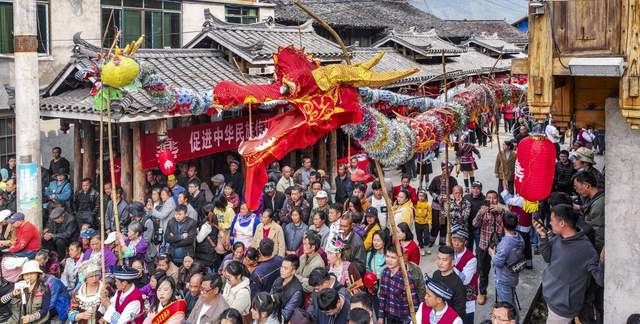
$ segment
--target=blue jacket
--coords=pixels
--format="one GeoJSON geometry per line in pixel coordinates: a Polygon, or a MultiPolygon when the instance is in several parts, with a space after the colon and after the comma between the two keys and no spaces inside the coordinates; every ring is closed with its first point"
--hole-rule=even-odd
{"type": "Polygon", "coordinates": [[[297,251],[303,242],[303,237],[304,233],[309,229],[308,225],[303,222],[298,226],[297,226],[292,222],[283,226],[283,230],[285,239],[286,251],[297,251]]]}
{"type": "Polygon", "coordinates": [[[507,265],[512,264],[519,260],[523,257],[524,242],[520,234],[516,232],[515,236],[504,236],[496,248],[496,253],[492,260],[494,267],[496,281],[504,285],[513,287],[517,286],[519,279],[519,274],[512,273],[508,270],[507,265]]]}
{"type": "MultiPolygon", "coordinates": [[[[45,190],[45,199],[51,195],[54,195],[55,200],[64,201],[69,207],[70,203],[70,199],[72,194],[71,184],[67,181],[69,180],[65,180],[59,185],[57,180],[53,180],[45,190]]],[[[45,206],[46,209],[46,203],[45,206]]]]}
{"type": "Polygon", "coordinates": [[[252,274],[250,279],[251,279],[250,287],[251,295],[254,296],[260,292],[270,292],[274,282],[278,278],[280,278],[280,268],[283,262],[283,258],[276,255],[265,261],[259,261],[259,263],[252,274]]]}
{"type": "Polygon", "coordinates": [[[46,282],[49,287],[51,291],[51,300],[49,310],[51,310],[55,307],[62,323],[66,322],[68,315],[68,311],[70,303],[70,296],[67,289],[60,279],[54,276],[47,274],[46,277],[46,282]]]}
{"type": "Polygon", "coordinates": [[[172,190],[173,196],[172,196],[177,207],[178,203],[178,195],[182,192],[186,191],[187,190],[183,187],[179,185],[175,185],[177,186],[173,189],[172,190]]]}
{"type": "Polygon", "coordinates": [[[313,317],[316,321],[316,323],[321,324],[348,324],[348,316],[350,308],[350,302],[348,298],[343,296],[339,296],[344,299],[344,303],[341,308],[339,312],[333,315],[328,315],[317,307],[315,308],[313,313],[313,317]]]}

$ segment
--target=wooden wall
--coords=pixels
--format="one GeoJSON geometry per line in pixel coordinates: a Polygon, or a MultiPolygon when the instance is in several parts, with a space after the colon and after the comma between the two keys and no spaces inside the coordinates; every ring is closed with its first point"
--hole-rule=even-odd
{"type": "Polygon", "coordinates": [[[574,111],[576,115],[576,127],[585,127],[592,124],[596,129],[605,129],[605,100],[610,97],[618,97],[619,78],[574,77],[574,98],[574,111]]]}
{"type": "Polygon", "coordinates": [[[573,0],[571,1],[553,1],[551,5],[553,17],[554,30],[559,49],[563,56],[582,55],[615,55],[621,53],[620,45],[621,33],[621,14],[622,0],[573,0]]]}

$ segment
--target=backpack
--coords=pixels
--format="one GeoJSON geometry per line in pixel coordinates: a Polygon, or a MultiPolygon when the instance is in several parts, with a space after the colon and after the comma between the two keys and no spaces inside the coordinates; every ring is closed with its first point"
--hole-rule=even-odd
{"type": "Polygon", "coordinates": [[[153,224],[153,230],[154,236],[153,234],[152,242],[154,245],[158,245],[162,243],[162,238],[163,234],[160,231],[160,227],[158,223],[152,216],[146,215],[142,217],[141,222],[142,223],[144,227],[144,229],[145,233],[147,229],[145,225],[147,222],[147,220],[151,220],[153,224]]]}

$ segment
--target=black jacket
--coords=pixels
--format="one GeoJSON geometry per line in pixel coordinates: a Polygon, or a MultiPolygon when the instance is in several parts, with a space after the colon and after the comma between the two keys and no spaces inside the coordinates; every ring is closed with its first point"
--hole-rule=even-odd
{"type": "Polygon", "coordinates": [[[16,192],[12,193],[6,192],[2,195],[3,199],[3,203],[0,207],[2,209],[7,209],[11,211],[12,213],[16,213],[17,209],[16,204],[16,192]]]}
{"type": "Polygon", "coordinates": [[[277,184],[282,176],[282,172],[279,170],[274,169],[270,169],[268,170],[267,171],[268,181],[271,182],[272,182],[277,185],[277,184]]]}
{"type": "Polygon", "coordinates": [[[235,189],[234,187],[234,192],[235,192],[241,197],[243,197],[243,193],[245,182],[244,178],[241,173],[238,171],[232,174],[231,172],[224,174],[226,184],[233,182],[235,189]]]}
{"type": "Polygon", "coordinates": [[[100,208],[99,199],[99,193],[91,187],[89,192],[85,194],[82,189],[77,190],[72,197],[72,203],[71,205],[73,213],[76,214],[81,211],[80,208],[80,203],[85,199],[89,199],[89,211],[91,211],[92,216],[95,220],[99,212],[100,208]],[[86,196],[88,197],[82,197],[86,196]]]}
{"type": "MultiPolygon", "coordinates": [[[[215,250],[214,245],[217,245],[218,230],[215,226],[211,226],[211,231],[208,235],[208,238],[206,238],[201,242],[196,242],[195,251],[195,258],[201,262],[208,267],[212,267],[217,264],[221,256],[215,250]],[[209,237],[211,240],[210,242],[209,237]]],[[[200,228],[201,232],[204,224],[200,228]]]]}
{"type": "Polygon", "coordinates": [[[433,274],[433,280],[437,282],[443,282],[453,293],[452,298],[448,302],[451,307],[457,312],[460,317],[466,316],[466,290],[464,285],[462,281],[458,275],[454,272],[447,276],[442,276],[440,270],[436,270],[433,274]]]}
{"type": "Polygon", "coordinates": [[[64,217],[63,222],[59,224],[54,221],[50,219],[46,227],[49,233],[53,234],[53,238],[54,240],[59,238],[72,240],[76,239],[79,234],[79,232],[75,218],[72,214],[65,213],[64,217]]]}
{"type": "Polygon", "coordinates": [[[572,179],[573,175],[577,172],[574,168],[573,164],[569,161],[567,165],[564,165],[562,162],[558,161],[555,166],[555,171],[553,184],[556,191],[560,191],[570,193],[573,186],[572,179]]]}
{"type": "Polygon", "coordinates": [[[279,215],[280,212],[284,205],[284,203],[286,199],[286,195],[282,192],[276,191],[276,195],[272,198],[266,194],[263,195],[264,209],[270,208],[273,212],[273,215],[279,215]]]}
{"type": "Polygon", "coordinates": [[[347,191],[348,186],[351,181],[351,180],[348,174],[346,176],[343,181],[340,176],[336,176],[335,179],[336,186],[335,201],[337,203],[343,204],[348,198],[349,196],[348,189],[347,191]]]}
{"type": "Polygon", "coordinates": [[[481,193],[477,198],[473,198],[472,194],[471,193],[464,195],[464,199],[470,202],[471,204],[471,209],[470,216],[468,222],[468,227],[469,231],[475,230],[475,228],[472,224],[475,217],[486,199],[485,195],[481,193]]]}
{"type": "Polygon", "coordinates": [[[169,252],[174,256],[176,248],[181,247],[183,250],[184,254],[189,253],[193,255],[195,253],[195,249],[194,244],[196,236],[196,230],[197,226],[196,221],[188,217],[184,220],[184,224],[180,232],[178,232],[178,221],[174,218],[169,221],[165,233],[165,241],[170,244],[169,252]],[[187,238],[183,237],[183,233],[188,233],[187,238]]]}
{"type": "Polygon", "coordinates": [[[283,304],[282,308],[284,323],[288,323],[292,316],[295,309],[299,308],[303,305],[304,301],[302,294],[302,286],[300,282],[296,276],[292,276],[294,277],[284,286],[282,277],[277,278],[274,283],[271,290],[271,294],[279,297],[283,304]],[[296,300],[292,300],[292,298],[296,292],[300,292],[300,297],[296,300]]]}
{"type": "Polygon", "coordinates": [[[206,202],[205,195],[204,191],[199,190],[199,193],[194,197],[195,196],[190,196],[189,200],[189,204],[195,209],[198,214],[198,223],[202,222],[204,218],[204,214],[203,213],[202,208],[206,202]]]}

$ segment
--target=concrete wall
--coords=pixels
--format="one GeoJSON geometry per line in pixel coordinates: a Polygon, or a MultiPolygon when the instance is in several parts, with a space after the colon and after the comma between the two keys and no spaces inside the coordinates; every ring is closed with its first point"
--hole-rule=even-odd
{"type": "Polygon", "coordinates": [[[626,323],[627,318],[630,314],[640,312],[636,298],[640,284],[640,271],[638,271],[640,262],[640,221],[638,217],[640,213],[640,207],[637,203],[640,199],[640,176],[640,146],[638,142],[640,135],[640,130],[631,130],[629,125],[621,115],[621,111],[618,104],[618,98],[608,98],[605,105],[606,117],[606,182],[605,187],[606,197],[605,204],[606,218],[605,235],[606,239],[605,254],[605,285],[604,308],[605,314],[604,323],[626,323]]]}

